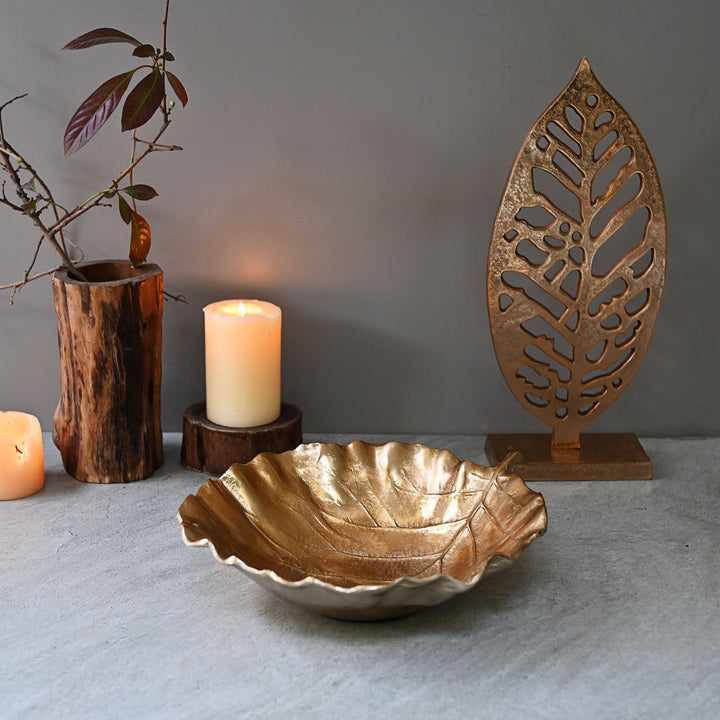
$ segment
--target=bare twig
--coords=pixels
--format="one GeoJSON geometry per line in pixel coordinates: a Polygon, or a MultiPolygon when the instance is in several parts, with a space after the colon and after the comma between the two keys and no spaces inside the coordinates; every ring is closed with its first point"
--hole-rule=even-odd
{"type": "Polygon", "coordinates": [[[26,284],[28,282],[28,278],[37,260],[42,243],[44,238],[41,236],[36,244],[35,250],[30,264],[26,270],[24,274],[24,280],[26,284]]]}
{"type": "Polygon", "coordinates": [[[0,147],[0,153],[3,153],[12,159],[19,163],[23,163],[23,158],[15,154],[3,147],[0,147]]]}
{"type": "MultiPolygon", "coordinates": [[[[166,62],[165,55],[167,48],[167,30],[169,10],[169,0],[165,0],[164,14],[162,24],[162,38],[160,62],[161,64],[161,71],[164,76],[166,62]]],[[[162,106],[161,110],[166,124],[170,122],[169,117],[169,109],[167,106],[167,98],[163,97],[162,106]]]]}
{"type": "Polygon", "coordinates": [[[151,141],[144,140],[140,138],[136,138],[136,142],[150,146],[151,150],[156,151],[181,151],[184,149],[180,146],[175,144],[171,145],[162,144],[158,143],[154,143],[151,141]]]}
{"type": "Polygon", "coordinates": [[[24,214],[24,210],[22,206],[17,205],[7,198],[6,194],[5,189],[6,182],[4,180],[1,187],[2,194],[2,198],[0,198],[0,203],[5,205],[18,212],[24,214]]]}
{"type": "MultiPolygon", "coordinates": [[[[21,158],[22,165],[30,174],[33,181],[37,181],[40,187],[45,193],[45,199],[52,208],[56,223],[60,221],[59,209],[62,207],[56,202],[52,192],[47,184],[26,158],[21,158]]],[[[68,256],[66,242],[61,227],[55,232],[53,232],[53,236],[58,233],[60,240],[60,245],[67,256],[68,256]]],[[[4,145],[10,148],[12,147],[6,139],[3,140],[4,145]]],[[[81,277],[83,275],[75,268],[73,268],[74,272],[78,272],[81,277]]]]}
{"type": "MultiPolygon", "coordinates": [[[[48,228],[40,218],[36,211],[23,209],[23,213],[28,216],[61,257],[65,265],[81,277],[83,277],[82,273],[77,269],[65,250],[60,243],[56,240],[55,236],[61,228],[54,227],[48,228]]],[[[17,195],[22,200],[29,205],[31,201],[24,188],[17,170],[13,165],[9,157],[5,155],[0,155],[0,162],[2,162],[10,175],[17,195]]],[[[10,147],[5,138],[0,128],[0,144],[6,147],[10,147]]]]}
{"type": "Polygon", "coordinates": [[[173,300],[179,302],[186,304],[190,304],[185,295],[182,294],[174,295],[163,289],[163,295],[168,298],[173,300]]]}
{"type": "MultiPolygon", "coordinates": [[[[27,95],[23,94],[15,97],[0,106],[0,147],[5,150],[0,156],[0,162],[11,177],[18,198],[23,202],[25,206],[18,206],[8,200],[3,187],[3,197],[0,202],[16,210],[20,207],[20,212],[28,216],[40,231],[42,235],[30,266],[31,271],[43,240],[47,239],[61,257],[65,265],[80,277],[84,277],[81,272],[77,269],[69,256],[63,243],[58,242],[55,236],[62,228],[55,230],[49,230],[40,218],[39,213],[31,208],[32,202],[24,187],[19,174],[19,168],[24,169],[31,173],[32,177],[40,182],[41,187],[48,193],[48,197],[52,203],[52,195],[46,185],[28,162],[13,147],[6,138],[2,121],[2,111],[13,102],[27,95]],[[19,164],[17,169],[13,164],[13,158],[19,164]]],[[[28,283],[29,269],[21,285],[28,283]]]]}
{"type": "Polygon", "coordinates": [[[22,280],[4,285],[0,285],[0,290],[13,289],[18,289],[35,280],[52,274],[63,269],[64,265],[59,265],[55,267],[22,280]]]}
{"type": "Polygon", "coordinates": [[[0,106],[0,115],[4,109],[12,103],[27,96],[27,92],[22,94],[18,95],[7,101],[1,105],[0,106]]]}
{"type": "MultiPolygon", "coordinates": [[[[30,274],[36,263],[42,243],[44,238],[41,236],[36,244],[35,250],[33,256],[29,265],[24,272],[23,280],[15,287],[14,287],[10,297],[10,304],[13,303],[16,293],[30,281],[30,274]]],[[[42,277],[42,274],[37,277],[42,277]]]]}
{"type": "MultiPolygon", "coordinates": [[[[137,148],[137,131],[136,129],[132,131],[131,152],[131,166],[132,168],[136,156],[137,148]]],[[[137,208],[136,199],[133,197],[131,198],[132,202],[133,210],[137,213],[137,208]]],[[[131,170],[129,177],[130,184],[133,185],[134,184],[133,171],[131,170]]]]}

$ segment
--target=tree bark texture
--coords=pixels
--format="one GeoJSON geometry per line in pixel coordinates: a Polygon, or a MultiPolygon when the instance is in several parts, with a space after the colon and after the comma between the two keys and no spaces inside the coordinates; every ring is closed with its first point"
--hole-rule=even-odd
{"type": "Polygon", "coordinates": [[[61,372],[61,396],[54,418],[54,441],[60,450],[65,470],[79,481],[101,483],[129,482],[149,477],[163,462],[161,403],[163,277],[158,265],[148,264],[135,268],[126,261],[105,261],[81,265],[88,282],[73,279],[64,269],[53,276],[53,291],[57,317],[61,372]]]}

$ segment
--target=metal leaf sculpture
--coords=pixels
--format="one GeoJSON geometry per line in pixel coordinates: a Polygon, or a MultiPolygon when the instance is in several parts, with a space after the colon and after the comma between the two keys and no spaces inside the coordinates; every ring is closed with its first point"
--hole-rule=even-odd
{"type": "Polygon", "coordinates": [[[620,395],[637,370],[650,341],[659,308],[665,272],[666,224],[663,196],[656,168],[640,131],[623,108],[598,82],[585,58],[567,87],[537,121],[519,152],[507,182],[495,223],[488,261],[488,305],[493,342],[500,367],[515,397],[534,415],[553,429],[553,448],[579,448],[581,430],[620,395]]]}

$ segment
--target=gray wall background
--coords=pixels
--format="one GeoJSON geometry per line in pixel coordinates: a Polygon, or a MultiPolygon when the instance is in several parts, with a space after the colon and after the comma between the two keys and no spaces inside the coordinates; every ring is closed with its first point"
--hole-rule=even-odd
{"type": "MultiPolygon", "coordinates": [[[[486,256],[494,217],[515,154],[535,120],[570,79],[581,56],[587,55],[599,80],[630,112],[649,144],[663,183],[669,223],[668,275],[656,333],[642,368],[626,392],[591,428],[655,435],[720,434],[718,282],[720,243],[717,233],[719,61],[717,34],[720,6],[710,2],[641,1],[637,2],[350,0],[172,0],[169,45],[178,59],[173,69],[189,89],[190,105],[177,113],[167,139],[185,147],[184,153],[160,154],[145,163],[135,180],[154,184],[162,195],[144,208],[155,232],[150,259],[164,267],[167,290],[187,295],[192,305],[167,302],[164,334],[164,428],[178,431],[185,407],[204,397],[202,306],[233,295],[276,301],[284,310],[283,395],[304,409],[306,430],[320,432],[456,433],[545,430],[513,399],[502,378],[493,353],[485,303],[486,256]]],[[[75,204],[109,181],[127,160],[127,144],[116,121],[70,160],[62,157],[62,131],[75,108],[99,83],[124,69],[130,46],[108,46],[72,53],[58,49],[74,36],[98,26],[115,26],[156,44],[160,36],[162,1],[0,0],[0,102],[24,91],[31,95],[6,114],[6,130],[32,162],[56,184],[65,203],[75,204]]],[[[5,291],[0,296],[0,408],[34,412],[48,431],[58,395],[57,341],[49,280],[43,279],[24,289],[10,308],[5,291]]],[[[126,256],[127,231],[111,209],[77,225],[73,236],[90,259],[126,256]]],[[[23,221],[0,207],[0,284],[20,278],[34,246],[35,235],[23,221]]],[[[41,268],[57,263],[49,249],[40,257],[41,268]]]]}

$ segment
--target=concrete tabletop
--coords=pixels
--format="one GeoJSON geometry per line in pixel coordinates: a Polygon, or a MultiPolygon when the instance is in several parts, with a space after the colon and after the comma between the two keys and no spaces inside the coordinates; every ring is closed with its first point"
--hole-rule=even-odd
{"type": "MultiPolygon", "coordinates": [[[[32,498],[0,503],[0,718],[358,718],[717,718],[720,713],[720,439],[648,439],[642,441],[655,466],[653,481],[530,484],[545,496],[549,518],[548,534],[536,540],[517,563],[483,580],[475,588],[443,604],[402,619],[378,623],[346,623],[310,614],[269,594],[237,570],[217,563],[207,548],[187,548],[181,540],[176,513],[183,499],[201,486],[207,476],[184,469],[179,462],[180,434],[166,435],[166,465],[150,479],[128,485],[90,486],[70,479],[62,469],[57,451],[46,436],[46,488],[32,498]]],[[[369,442],[395,439],[448,448],[461,458],[484,463],[483,436],[360,436],[369,442]]],[[[358,436],[306,436],[306,441],[348,442],[358,436]]]]}

